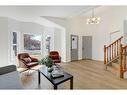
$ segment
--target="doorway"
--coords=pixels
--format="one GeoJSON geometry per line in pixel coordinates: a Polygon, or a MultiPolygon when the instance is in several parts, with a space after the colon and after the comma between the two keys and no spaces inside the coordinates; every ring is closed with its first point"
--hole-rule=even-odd
{"type": "Polygon", "coordinates": [[[82,36],[82,59],[92,59],[92,36],[82,36]]]}
{"type": "Polygon", "coordinates": [[[76,35],[71,35],[71,61],[75,61],[78,60],[78,36],[76,35]]]}

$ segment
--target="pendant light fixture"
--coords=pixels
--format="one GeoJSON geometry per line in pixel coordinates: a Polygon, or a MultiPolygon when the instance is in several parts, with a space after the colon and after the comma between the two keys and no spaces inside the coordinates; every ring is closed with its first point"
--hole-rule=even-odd
{"type": "Polygon", "coordinates": [[[100,20],[100,17],[95,17],[94,12],[94,7],[92,10],[92,14],[90,18],[87,19],[87,23],[85,24],[99,24],[100,20]]]}

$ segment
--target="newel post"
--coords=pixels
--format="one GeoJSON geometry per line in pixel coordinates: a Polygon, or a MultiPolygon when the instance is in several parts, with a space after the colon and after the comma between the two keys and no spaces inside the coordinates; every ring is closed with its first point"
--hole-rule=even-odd
{"type": "Polygon", "coordinates": [[[104,45],[104,65],[106,65],[106,45],[104,45]]]}
{"type": "Polygon", "coordinates": [[[122,44],[120,44],[120,48],[118,49],[120,49],[119,54],[119,78],[123,78],[123,73],[122,60],[122,55],[123,49],[122,48],[122,44]]]}
{"type": "Polygon", "coordinates": [[[126,70],[126,46],[123,50],[123,55],[124,53],[123,58],[124,63],[123,68],[125,72],[126,70]]]}

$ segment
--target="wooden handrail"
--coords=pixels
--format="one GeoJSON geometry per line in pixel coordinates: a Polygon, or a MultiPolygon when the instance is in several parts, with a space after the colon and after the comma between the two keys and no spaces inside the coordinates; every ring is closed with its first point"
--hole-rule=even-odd
{"type": "Polygon", "coordinates": [[[126,49],[127,47],[127,45],[126,45],[121,48],[126,49]]]}
{"type": "Polygon", "coordinates": [[[112,45],[116,43],[120,40],[120,42],[123,37],[124,36],[122,36],[115,41],[110,44],[111,45],[109,45],[105,47],[110,47],[112,45]]]}
{"type": "Polygon", "coordinates": [[[104,45],[104,63],[105,65],[112,61],[114,59],[118,57],[119,57],[120,48],[119,50],[121,43],[121,39],[122,41],[123,36],[122,36],[115,41],[109,45],[108,46],[104,45]]]}

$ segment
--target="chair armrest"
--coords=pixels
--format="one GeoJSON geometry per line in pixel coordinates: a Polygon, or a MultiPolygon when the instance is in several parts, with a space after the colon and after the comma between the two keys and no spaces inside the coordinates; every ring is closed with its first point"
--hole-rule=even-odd
{"type": "Polygon", "coordinates": [[[40,61],[36,58],[31,57],[31,62],[37,62],[40,61]]]}
{"type": "Polygon", "coordinates": [[[19,64],[20,66],[18,67],[22,66],[20,67],[28,67],[26,62],[22,59],[18,61],[21,62],[19,64]]]}
{"type": "Polygon", "coordinates": [[[61,56],[59,56],[60,62],[61,60],[61,56]]]}

